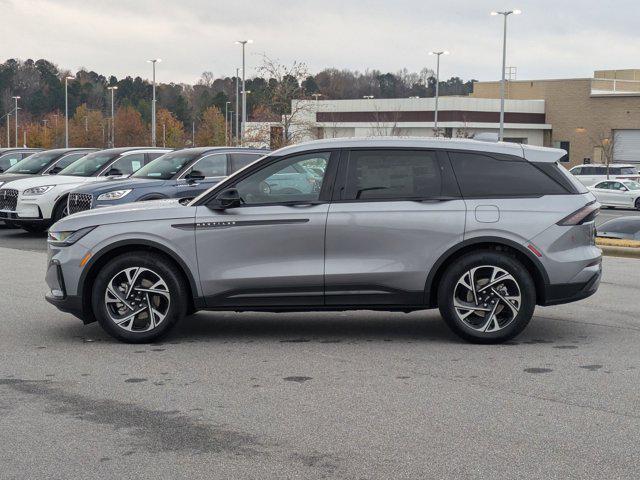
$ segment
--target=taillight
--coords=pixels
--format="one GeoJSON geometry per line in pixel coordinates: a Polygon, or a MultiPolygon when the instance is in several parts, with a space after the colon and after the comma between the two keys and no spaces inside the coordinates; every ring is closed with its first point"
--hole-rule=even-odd
{"type": "Polygon", "coordinates": [[[568,216],[557,222],[557,225],[564,226],[571,226],[583,224],[594,220],[596,216],[600,209],[599,204],[592,202],[574,212],[568,216]]]}

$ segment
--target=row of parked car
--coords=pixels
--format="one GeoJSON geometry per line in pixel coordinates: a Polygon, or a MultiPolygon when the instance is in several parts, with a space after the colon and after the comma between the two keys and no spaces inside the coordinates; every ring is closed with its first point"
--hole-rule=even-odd
{"type": "Polygon", "coordinates": [[[602,205],[606,207],[611,207],[634,208],[640,211],[640,173],[637,165],[625,164],[610,164],[608,167],[604,165],[582,165],[571,168],[570,172],[592,191],[602,205]]]}
{"type": "MultiPolygon", "coordinates": [[[[222,179],[264,155],[266,150],[228,147],[205,147],[177,150],[143,147],[135,148],[128,147],[102,150],[82,148],[40,151],[14,150],[11,162],[7,161],[6,169],[0,176],[0,220],[10,226],[19,227],[29,231],[44,231],[51,225],[69,214],[93,208],[116,205],[122,203],[170,198],[192,199],[222,179]]],[[[295,188],[295,179],[289,179],[284,188],[295,188]]],[[[303,172],[312,180],[314,172],[303,172]]]]}

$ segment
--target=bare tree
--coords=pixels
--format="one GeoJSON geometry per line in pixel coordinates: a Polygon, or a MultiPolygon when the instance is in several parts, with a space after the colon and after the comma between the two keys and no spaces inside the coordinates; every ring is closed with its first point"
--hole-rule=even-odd
{"type": "Polygon", "coordinates": [[[604,161],[606,166],[606,171],[607,179],[609,179],[610,169],[610,165],[613,159],[613,151],[614,143],[611,138],[611,131],[601,131],[593,135],[588,135],[594,147],[600,150],[604,161]]]}
{"type": "Polygon", "coordinates": [[[283,145],[294,143],[305,133],[291,127],[300,122],[300,118],[311,111],[311,102],[295,101],[305,99],[306,95],[301,83],[310,75],[305,63],[295,61],[289,66],[282,64],[276,59],[263,55],[263,62],[257,71],[268,81],[268,87],[266,93],[268,106],[271,111],[281,116],[283,129],[283,145]]]}

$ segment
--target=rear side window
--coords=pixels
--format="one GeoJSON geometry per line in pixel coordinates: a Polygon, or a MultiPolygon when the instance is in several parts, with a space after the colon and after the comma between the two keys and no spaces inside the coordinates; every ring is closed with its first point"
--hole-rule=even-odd
{"type": "Polygon", "coordinates": [[[61,158],[55,165],[56,169],[61,169],[65,168],[84,156],[89,152],[79,152],[77,153],[70,154],[61,158]]]}
{"type": "Polygon", "coordinates": [[[130,175],[139,169],[144,165],[145,159],[145,153],[136,153],[134,154],[126,155],[122,157],[112,164],[109,170],[117,170],[119,175],[130,175]]]}
{"type": "Polygon", "coordinates": [[[421,198],[439,196],[442,192],[442,175],[435,152],[431,151],[379,150],[375,151],[351,151],[348,161],[346,191],[341,199],[354,200],[421,198]]]}
{"type": "Polygon", "coordinates": [[[235,172],[248,165],[258,159],[261,155],[257,154],[233,153],[230,154],[231,160],[231,164],[232,172],[235,172]]]}
{"type": "Polygon", "coordinates": [[[567,194],[567,189],[540,169],[523,159],[501,155],[490,155],[471,153],[451,152],[450,156],[457,179],[463,196],[468,198],[507,197],[535,197],[544,195],[567,194]]]}

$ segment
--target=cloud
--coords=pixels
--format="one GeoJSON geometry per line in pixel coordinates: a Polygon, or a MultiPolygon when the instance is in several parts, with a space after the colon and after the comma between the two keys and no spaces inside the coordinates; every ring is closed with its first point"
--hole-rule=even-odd
{"type": "MultiPolygon", "coordinates": [[[[183,0],[179,2],[163,0],[0,0],[3,12],[3,53],[9,57],[49,59],[64,68],[74,69],[83,66],[106,75],[148,77],[151,70],[145,59],[156,57],[164,58],[157,72],[159,81],[193,82],[207,69],[217,75],[232,75],[241,60],[239,47],[232,42],[240,38],[252,38],[256,42],[248,48],[248,74],[253,72],[262,52],[285,62],[304,61],[315,71],[328,67],[396,71],[405,67],[416,72],[434,62],[426,53],[433,48],[446,48],[453,53],[442,62],[442,75],[486,80],[497,79],[500,74],[502,19],[489,16],[490,10],[503,7],[503,1],[357,0],[290,1],[278,0],[215,2],[208,0],[183,0]]],[[[632,62],[640,58],[640,36],[636,23],[640,9],[636,1],[617,0],[614,8],[600,0],[567,1],[523,0],[514,5],[524,11],[523,15],[509,19],[508,64],[518,67],[518,78],[546,78],[591,75],[594,69],[640,67],[632,62]]]]}

